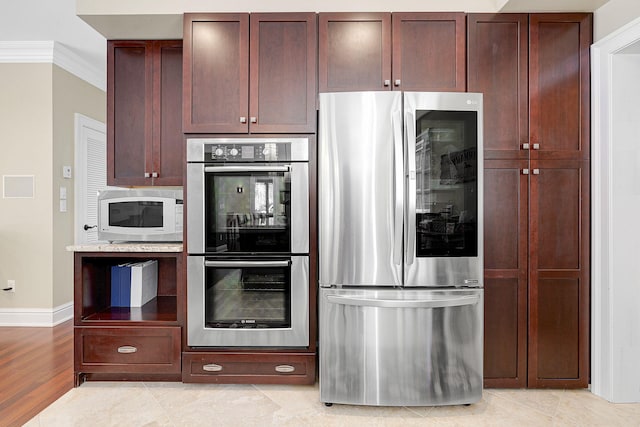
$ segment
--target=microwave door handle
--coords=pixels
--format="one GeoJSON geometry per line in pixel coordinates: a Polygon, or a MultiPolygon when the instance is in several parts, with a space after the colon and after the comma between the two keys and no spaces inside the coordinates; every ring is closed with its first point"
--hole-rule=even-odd
{"type": "Polygon", "coordinates": [[[229,268],[250,267],[289,267],[292,261],[286,260],[281,261],[205,261],[204,264],[205,267],[225,267],[229,268]]]}
{"type": "Polygon", "coordinates": [[[394,197],[395,201],[394,218],[394,238],[393,255],[395,264],[399,266],[402,262],[403,204],[403,153],[402,149],[403,144],[402,127],[402,112],[399,110],[393,112],[392,120],[394,149],[394,197]]]}
{"type": "Polygon", "coordinates": [[[218,172],[285,172],[285,173],[290,171],[290,165],[285,165],[281,166],[205,166],[204,169],[205,172],[213,173],[218,172]]]}
{"type": "Polygon", "coordinates": [[[368,307],[393,308],[438,308],[471,305],[477,304],[480,300],[479,295],[470,295],[439,299],[419,299],[413,300],[409,299],[405,300],[401,299],[377,299],[339,296],[330,295],[326,297],[330,303],[344,305],[368,307]]]}
{"type": "Polygon", "coordinates": [[[415,160],[416,136],[414,114],[408,111],[405,118],[406,134],[406,162],[407,160],[406,169],[407,173],[406,177],[407,187],[407,192],[406,197],[407,203],[405,236],[406,234],[406,264],[409,265],[413,264],[415,256],[416,215],[416,169],[415,160]]]}

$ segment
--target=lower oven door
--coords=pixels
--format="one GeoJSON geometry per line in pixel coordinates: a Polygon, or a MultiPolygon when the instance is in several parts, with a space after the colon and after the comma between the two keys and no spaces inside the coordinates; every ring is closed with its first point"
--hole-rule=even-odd
{"type": "Polygon", "coordinates": [[[195,347],[305,347],[309,345],[309,256],[302,256],[234,259],[198,256],[188,256],[188,297],[188,336],[187,345],[195,347]]]}

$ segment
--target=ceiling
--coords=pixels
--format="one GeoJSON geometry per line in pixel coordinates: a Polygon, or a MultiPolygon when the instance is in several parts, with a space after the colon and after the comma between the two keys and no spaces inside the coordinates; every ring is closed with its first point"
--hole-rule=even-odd
{"type": "Polygon", "coordinates": [[[1,1],[0,6],[0,42],[23,41],[55,41],[62,44],[71,51],[104,73],[106,69],[106,41],[105,37],[76,15],[76,0],[20,0],[16,1],[1,1]]]}
{"type": "Polygon", "coordinates": [[[399,11],[443,11],[460,10],[468,12],[505,12],[594,11],[610,0],[393,0],[309,0],[302,2],[295,0],[235,0],[231,2],[214,2],[208,0],[40,0],[22,0],[18,1],[3,1],[0,7],[0,43],[6,41],[35,41],[52,40],[60,43],[104,73],[106,69],[106,39],[162,39],[182,37],[182,13],[212,11],[216,12],[277,11],[388,11],[390,6],[399,11]]]}

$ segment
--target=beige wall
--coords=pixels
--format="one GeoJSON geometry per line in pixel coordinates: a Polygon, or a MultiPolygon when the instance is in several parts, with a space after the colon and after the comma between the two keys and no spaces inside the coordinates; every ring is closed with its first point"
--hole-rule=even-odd
{"type": "Polygon", "coordinates": [[[55,65],[49,64],[0,64],[0,171],[0,175],[35,175],[35,197],[27,199],[7,199],[0,197],[0,286],[5,287],[8,279],[16,280],[16,293],[0,292],[0,309],[51,309],[73,301],[73,271],[72,254],[65,251],[65,246],[73,243],[73,202],[74,180],[62,178],[62,165],[74,165],[75,112],[80,113],[100,121],[105,121],[106,98],[105,93],[55,65]],[[67,213],[59,212],[59,186],[66,186],[68,194],[67,213]]]}
{"type": "Polygon", "coordinates": [[[0,297],[0,308],[52,308],[52,265],[51,248],[52,244],[51,191],[52,125],[52,64],[0,64],[0,175],[35,175],[35,197],[26,199],[10,199],[0,198],[0,286],[5,287],[8,279],[16,280],[16,293],[1,292],[0,297]]]}
{"type": "Polygon", "coordinates": [[[53,308],[72,301],[73,297],[73,254],[65,250],[66,246],[74,243],[74,190],[75,174],[74,165],[75,113],[79,113],[102,122],[106,121],[106,97],[105,92],[57,66],[53,66],[53,148],[51,190],[53,195],[51,207],[53,222],[52,250],[53,264],[53,308]],[[59,189],[62,185],[67,188],[67,212],[63,213],[59,212],[59,189]],[[65,179],[62,175],[62,168],[65,164],[73,167],[72,179],[65,179]]]}
{"type": "Polygon", "coordinates": [[[594,12],[594,43],[610,34],[616,30],[633,21],[640,18],[640,0],[611,0],[594,12]]]}

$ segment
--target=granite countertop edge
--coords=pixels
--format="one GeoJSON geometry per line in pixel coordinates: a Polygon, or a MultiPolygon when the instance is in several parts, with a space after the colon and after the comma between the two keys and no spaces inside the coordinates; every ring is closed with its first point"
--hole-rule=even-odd
{"type": "Polygon", "coordinates": [[[183,243],[146,243],[134,242],[132,243],[102,243],[79,245],[74,245],[66,246],[66,251],[77,252],[183,252],[183,243]]]}

